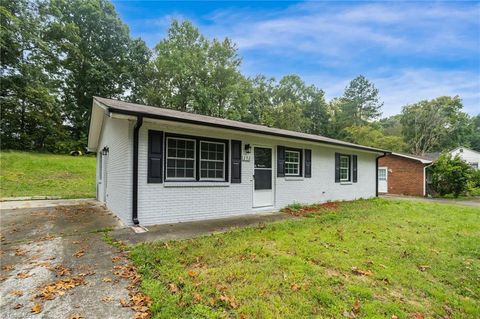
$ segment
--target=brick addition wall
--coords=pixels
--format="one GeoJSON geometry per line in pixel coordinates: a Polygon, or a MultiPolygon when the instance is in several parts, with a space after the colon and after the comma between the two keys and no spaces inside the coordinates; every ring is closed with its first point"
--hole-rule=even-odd
{"type": "Polygon", "coordinates": [[[419,196],[423,196],[424,180],[424,164],[418,161],[391,154],[379,159],[379,167],[388,167],[388,194],[419,196]]]}

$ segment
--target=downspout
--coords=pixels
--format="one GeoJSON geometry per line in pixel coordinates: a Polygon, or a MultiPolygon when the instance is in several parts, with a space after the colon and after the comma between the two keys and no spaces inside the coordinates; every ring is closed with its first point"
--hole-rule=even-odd
{"type": "Polygon", "coordinates": [[[138,161],[139,135],[139,131],[143,123],[143,116],[139,115],[137,119],[136,123],[134,127],[133,138],[133,171],[132,204],[132,220],[135,226],[139,224],[138,215],[138,161]]]}
{"type": "Polygon", "coordinates": [[[380,156],[376,157],[376,166],[375,177],[376,193],[376,197],[378,197],[378,171],[379,163],[379,159],[384,157],[387,156],[388,153],[384,152],[384,154],[380,156]]]}

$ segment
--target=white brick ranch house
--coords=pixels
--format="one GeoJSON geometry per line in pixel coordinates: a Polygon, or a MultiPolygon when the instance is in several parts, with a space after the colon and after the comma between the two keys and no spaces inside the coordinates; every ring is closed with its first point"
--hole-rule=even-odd
{"type": "Polygon", "coordinates": [[[319,136],[160,108],[95,97],[93,102],[88,141],[89,150],[97,153],[97,198],[129,225],[135,224],[148,225],[209,219],[269,211],[276,211],[294,202],[308,203],[369,198],[377,195],[377,159],[389,152],[384,150],[354,144],[319,136]]]}

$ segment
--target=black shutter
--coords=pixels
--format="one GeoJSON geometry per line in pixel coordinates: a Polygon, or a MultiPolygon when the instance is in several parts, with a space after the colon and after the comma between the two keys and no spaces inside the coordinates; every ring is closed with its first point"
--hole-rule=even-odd
{"type": "Polygon", "coordinates": [[[311,150],[307,149],[305,149],[305,178],[311,178],[311,150]]]}
{"type": "Polygon", "coordinates": [[[340,181],[340,155],[339,153],[335,153],[335,183],[339,183],[340,181]]]}
{"type": "Polygon", "coordinates": [[[163,132],[157,131],[149,130],[148,143],[148,183],[162,183],[163,153],[163,132]]]}
{"type": "Polygon", "coordinates": [[[231,183],[241,183],[241,171],[242,151],[242,142],[237,140],[232,140],[231,143],[231,183]]]}
{"type": "Polygon", "coordinates": [[[352,172],[353,170],[353,176],[352,178],[354,183],[358,182],[357,181],[357,174],[358,176],[357,169],[357,155],[352,155],[352,161],[353,167],[352,172]]]}
{"type": "Polygon", "coordinates": [[[285,175],[285,150],[283,146],[277,146],[277,177],[284,177],[285,175]]]}

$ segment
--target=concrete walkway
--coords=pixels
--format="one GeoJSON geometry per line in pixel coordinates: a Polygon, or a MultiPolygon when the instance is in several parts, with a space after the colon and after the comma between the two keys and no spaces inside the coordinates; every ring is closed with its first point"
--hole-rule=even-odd
{"type": "Polygon", "coordinates": [[[382,195],[379,197],[383,198],[388,199],[417,201],[446,204],[455,205],[466,206],[480,208],[480,198],[475,198],[466,200],[458,199],[459,200],[451,199],[432,198],[418,197],[408,196],[386,195],[382,195]]]}
{"type": "Polygon", "coordinates": [[[109,233],[110,236],[129,245],[143,242],[156,241],[163,241],[185,239],[193,238],[215,233],[228,231],[237,228],[260,225],[262,224],[276,222],[284,220],[297,218],[288,214],[277,212],[272,213],[249,215],[245,215],[234,217],[218,219],[170,224],[147,226],[148,231],[144,233],[135,233],[131,228],[117,229],[109,233]]]}

